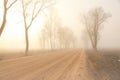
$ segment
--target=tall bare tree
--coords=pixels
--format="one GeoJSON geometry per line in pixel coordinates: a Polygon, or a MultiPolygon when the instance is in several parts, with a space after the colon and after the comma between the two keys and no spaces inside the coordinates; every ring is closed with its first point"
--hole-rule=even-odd
{"type": "Polygon", "coordinates": [[[46,33],[46,29],[44,28],[39,32],[41,32],[40,35],[41,33],[40,38],[40,43],[41,49],[47,49],[49,47],[45,45],[48,44],[49,44],[47,37],[48,39],[48,35],[46,33]]]}
{"type": "Polygon", "coordinates": [[[53,47],[52,40],[53,33],[52,35],[52,29],[50,25],[51,25],[51,22],[48,20],[47,20],[42,30],[42,34],[41,37],[42,35],[42,40],[46,42],[44,42],[45,46],[46,46],[47,43],[47,47],[50,49],[54,48],[53,47]]]}
{"type": "Polygon", "coordinates": [[[41,32],[42,36],[41,34],[42,38],[41,37],[42,41],[44,41],[46,42],[43,44],[47,43],[50,50],[51,48],[51,50],[57,48],[57,30],[58,26],[59,26],[61,25],[57,22],[58,20],[57,21],[54,19],[49,18],[45,23],[45,24],[41,32]],[[45,40],[43,40],[43,39],[44,39],[45,40]]]}
{"type": "Polygon", "coordinates": [[[0,35],[1,37],[2,33],[4,30],[6,24],[8,11],[9,11],[12,6],[18,1],[16,0],[12,0],[14,1],[8,0],[3,0],[3,9],[4,7],[3,18],[2,23],[0,29],[0,35]]]}
{"type": "MultiPolygon", "coordinates": [[[[47,19],[44,26],[42,30],[42,35],[40,35],[44,37],[42,38],[45,39],[45,36],[47,36],[46,39],[47,41],[48,39],[49,43],[45,41],[44,39],[44,41],[49,44],[48,47],[49,45],[49,49],[54,49],[58,48],[58,43],[57,39],[58,41],[57,34],[57,29],[59,26],[63,26],[61,25],[61,21],[57,13],[57,12],[53,6],[49,9],[49,12],[47,18],[46,16],[47,19]]],[[[42,39],[42,41],[43,41],[43,40],[42,39]]]]}
{"type": "Polygon", "coordinates": [[[83,21],[83,22],[85,26],[90,39],[92,46],[94,50],[97,50],[98,41],[100,38],[100,31],[103,25],[103,24],[111,15],[107,13],[102,9],[104,8],[99,7],[98,8],[94,8],[96,9],[90,10],[85,16],[84,14],[83,21]]]}
{"type": "Polygon", "coordinates": [[[53,0],[22,0],[22,5],[23,15],[24,23],[25,31],[26,45],[26,51],[25,49],[26,55],[28,55],[29,45],[29,38],[28,31],[30,27],[31,27],[33,23],[40,13],[48,7],[53,4],[53,0]]]}

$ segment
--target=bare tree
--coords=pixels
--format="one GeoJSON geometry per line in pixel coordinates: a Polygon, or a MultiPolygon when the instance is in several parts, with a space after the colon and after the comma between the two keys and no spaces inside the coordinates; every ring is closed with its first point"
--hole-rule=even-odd
{"type": "MultiPolygon", "coordinates": [[[[45,24],[42,30],[42,35],[41,36],[43,36],[43,39],[45,39],[44,37],[47,36],[46,38],[46,41],[44,40],[45,42],[48,43],[49,45],[48,45],[49,46],[49,49],[52,49],[52,50],[58,48],[58,41],[57,41],[58,39],[57,39],[57,29],[59,26],[63,26],[61,25],[61,21],[58,15],[57,12],[54,7],[50,8],[49,10],[50,10],[48,16],[46,17],[48,19],[46,20],[45,24]],[[47,41],[47,42],[46,41],[47,41]]],[[[42,41],[43,41],[43,40],[42,41]]]]}
{"type": "Polygon", "coordinates": [[[51,22],[49,23],[48,21],[47,24],[46,23],[42,30],[41,33],[42,31],[42,35],[40,36],[44,36],[40,39],[45,39],[40,41],[44,42],[46,42],[41,44],[44,44],[44,47],[46,43],[49,49],[61,49],[74,48],[75,46],[75,41],[76,43],[75,39],[76,39],[74,34],[73,34],[72,30],[66,27],[61,27],[63,26],[59,24],[59,23],[53,26],[55,26],[54,29],[52,24],[51,26],[51,22]]]}
{"type": "Polygon", "coordinates": [[[59,41],[60,47],[61,48],[74,48],[75,46],[75,39],[76,39],[74,34],[72,30],[66,27],[59,27],[58,29],[58,33],[57,33],[59,41]]]}
{"type": "Polygon", "coordinates": [[[44,39],[43,41],[45,41],[44,45],[45,44],[47,43],[47,47],[50,49],[54,48],[53,47],[52,42],[52,29],[50,25],[51,24],[49,20],[47,20],[44,27],[43,26],[42,32],[42,36],[41,34],[43,40],[44,39]]]}
{"type": "Polygon", "coordinates": [[[75,38],[73,34],[73,31],[70,29],[66,27],[63,28],[65,32],[64,33],[64,39],[63,37],[65,44],[65,48],[72,48],[73,43],[75,38]]]}
{"type": "Polygon", "coordinates": [[[41,36],[40,34],[40,43],[41,49],[47,49],[49,47],[47,46],[45,45],[50,43],[46,43],[48,39],[47,40],[48,36],[47,38],[48,35],[45,34],[46,32],[44,27],[41,32],[40,30],[41,34],[40,32],[41,36]]]}
{"type": "MultiPolygon", "coordinates": [[[[45,24],[41,32],[43,33],[41,33],[42,35],[41,34],[42,38],[43,39],[44,39],[45,43],[43,44],[48,43],[49,50],[50,48],[51,50],[57,48],[57,29],[59,25],[60,27],[60,24],[56,21],[54,20],[56,19],[53,19],[49,18],[45,23],[45,24]],[[58,24],[57,25],[57,23],[58,23],[58,24]]],[[[43,41],[43,40],[42,40],[42,41],[43,41]]]]}
{"type": "Polygon", "coordinates": [[[100,38],[100,33],[101,27],[102,27],[104,22],[110,17],[110,14],[106,13],[101,7],[97,7],[99,8],[96,8],[92,10],[90,10],[85,16],[84,14],[83,21],[83,22],[85,26],[89,36],[92,46],[94,50],[97,50],[98,41],[100,38]]]}
{"type": "Polygon", "coordinates": [[[3,6],[4,10],[3,17],[2,24],[0,28],[0,36],[1,36],[6,24],[7,14],[10,9],[17,1],[18,0],[12,0],[14,1],[8,0],[3,0],[3,6]]]}
{"type": "Polygon", "coordinates": [[[62,26],[61,26],[57,28],[57,34],[59,46],[59,48],[65,48],[64,44],[65,44],[64,40],[64,36],[65,32],[62,26]]]}
{"type": "Polygon", "coordinates": [[[29,38],[28,31],[31,26],[36,18],[37,18],[40,13],[48,7],[53,4],[53,0],[22,0],[22,5],[23,15],[24,23],[25,31],[26,45],[26,50],[25,51],[27,56],[28,54],[27,55],[29,48],[29,38]]]}
{"type": "Polygon", "coordinates": [[[85,28],[82,32],[82,36],[81,36],[83,44],[84,49],[85,48],[88,48],[89,42],[89,37],[87,32],[85,28]]]}
{"type": "Polygon", "coordinates": [[[47,19],[43,28],[41,32],[43,32],[41,34],[43,35],[40,35],[44,37],[41,39],[45,39],[46,40],[41,40],[42,42],[46,42],[43,44],[48,44],[46,45],[50,48],[48,49],[55,50],[53,49],[68,48],[72,48],[76,45],[74,44],[75,42],[75,37],[71,29],[67,28],[68,27],[63,27],[62,22],[61,24],[61,20],[58,15],[56,11],[57,10],[51,9],[50,10],[49,16],[47,16],[47,19]]]}

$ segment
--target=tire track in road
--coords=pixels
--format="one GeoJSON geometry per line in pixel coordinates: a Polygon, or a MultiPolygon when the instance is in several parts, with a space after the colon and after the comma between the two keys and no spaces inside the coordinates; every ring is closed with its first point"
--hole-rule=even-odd
{"type": "Polygon", "coordinates": [[[72,74],[68,72],[72,69],[76,62],[79,58],[80,52],[79,54],[78,52],[76,56],[66,68],[56,80],[69,80],[67,78],[69,77],[66,75],[70,74],[72,74]]]}
{"type": "MultiPolygon", "coordinates": [[[[60,55],[58,55],[59,53],[55,53],[56,54],[46,55],[46,56],[43,56],[47,58],[41,58],[42,56],[41,57],[38,57],[36,58],[36,57],[26,58],[29,59],[29,60],[27,60],[27,62],[25,62],[22,64],[22,62],[20,62],[20,64],[19,63],[12,65],[10,67],[13,67],[11,70],[9,70],[10,68],[7,66],[6,68],[1,67],[3,68],[3,70],[6,69],[5,71],[3,71],[3,75],[2,72],[0,73],[0,80],[88,80],[89,79],[89,80],[92,80],[88,74],[87,72],[88,72],[87,69],[88,69],[88,66],[86,65],[87,63],[86,63],[86,55],[84,51],[68,51],[68,52],[65,52],[60,55]],[[41,61],[44,60],[48,58],[48,60],[45,61],[41,61]],[[18,65],[20,65],[19,67],[18,65]],[[5,74],[4,72],[6,72],[5,74]],[[29,60],[31,60],[29,61],[29,60]],[[16,68],[16,67],[18,67],[16,68]],[[32,60],[31,59],[32,59],[32,60]],[[18,64],[18,65],[17,64],[18,64]],[[15,69],[14,69],[15,68],[15,69]],[[7,71],[8,71],[8,72],[7,71]],[[10,71],[10,72],[9,72],[10,71]]],[[[2,70],[0,69],[1,72],[2,70]]],[[[23,61],[23,60],[22,60],[23,61]]],[[[14,62],[13,63],[14,63],[14,62]]]]}
{"type": "MultiPolygon", "coordinates": [[[[63,74],[64,70],[66,70],[73,60],[76,58],[77,54],[75,53],[76,54],[72,53],[73,55],[67,58],[56,65],[54,65],[51,69],[50,67],[48,71],[47,69],[47,71],[42,73],[41,76],[42,76],[41,79],[46,80],[57,80],[58,77],[63,74]]],[[[34,78],[32,79],[34,80],[39,80],[39,76],[38,76],[34,78]]]]}
{"type": "MultiPolygon", "coordinates": [[[[58,55],[58,54],[57,52],[56,56],[52,57],[51,55],[50,58],[51,56],[50,60],[47,60],[45,64],[44,61],[42,65],[41,62],[41,61],[40,57],[36,59],[35,57],[37,56],[30,58],[28,58],[29,60],[28,61],[30,60],[31,62],[20,64],[20,65],[20,66],[17,66],[16,68],[16,66],[18,64],[19,65],[19,64],[20,63],[17,63],[16,64],[16,65],[12,65],[14,66],[10,66],[10,67],[14,67],[10,69],[9,67],[5,68],[3,69],[3,72],[0,68],[1,72],[0,73],[0,80],[10,80],[8,79],[12,78],[12,80],[16,80],[16,78],[21,78],[19,77],[24,76],[30,73],[34,72],[40,68],[48,65],[51,64],[56,60],[56,61],[60,59],[61,58],[63,58],[69,54],[66,54],[70,51],[67,52],[61,54],[63,55],[58,55]],[[34,59],[33,58],[35,59],[32,61],[30,59],[34,59]],[[7,70],[4,71],[4,70],[5,69],[7,70]]],[[[49,56],[50,55],[46,55],[48,58],[49,56]]]]}
{"type": "MultiPolygon", "coordinates": [[[[73,53],[68,53],[67,56],[61,57],[63,58],[58,58],[51,63],[52,64],[47,64],[47,65],[42,67],[42,68],[37,69],[34,71],[30,73],[25,76],[24,76],[19,79],[16,80],[37,80],[38,75],[39,77],[39,79],[38,80],[42,79],[44,77],[40,77],[41,75],[48,71],[52,68],[54,68],[54,66],[59,65],[61,63],[62,63],[69,58],[71,58],[72,55],[73,57],[73,53]]],[[[66,54],[66,53],[65,52],[65,54],[66,54]]]]}
{"type": "Polygon", "coordinates": [[[66,78],[62,80],[76,80],[77,75],[78,77],[78,72],[79,66],[82,66],[80,65],[79,65],[81,57],[81,53],[83,52],[78,51],[80,52],[77,51],[76,53],[80,53],[79,54],[76,60],[73,65],[73,66],[69,71],[68,73],[67,71],[66,78]]]}

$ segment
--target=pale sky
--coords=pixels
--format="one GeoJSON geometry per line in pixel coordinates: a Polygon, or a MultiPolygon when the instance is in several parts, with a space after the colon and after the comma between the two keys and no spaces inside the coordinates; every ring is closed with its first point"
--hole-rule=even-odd
{"type": "MultiPolygon", "coordinates": [[[[60,16],[62,20],[63,24],[71,28],[72,28],[76,35],[77,37],[78,35],[80,40],[80,38],[81,32],[84,26],[82,24],[80,20],[81,17],[80,16],[89,10],[93,8],[98,7],[100,6],[104,8],[105,11],[111,13],[112,15],[112,17],[108,19],[104,26],[103,30],[101,32],[101,38],[99,43],[99,47],[102,48],[119,48],[120,50],[120,9],[120,0],[57,0],[57,9],[58,13],[60,16]]],[[[15,50],[20,50],[25,48],[24,30],[24,27],[22,21],[21,23],[22,17],[22,15],[20,11],[13,12],[11,11],[15,9],[11,9],[8,16],[7,17],[7,23],[6,28],[4,32],[0,38],[0,50],[4,50],[9,49],[7,50],[12,50],[17,49],[15,50]]],[[[42,26],[43,18],[41,18],[42,15],[39,16],[40,22],[37,21],[37,19],[31,28],[29,32],[30,34],[30,48],[33,49],[39,49],[40,47],[39,38],[40,34],[40,30],[42,26]],[[35,25],[36,24],[38,25],[35,25]]],[[[1,5],[0,12],[0,19],[1,21],[2,11],[2,0],[0,0],[0,7],[1,5]]],[[[17,8],[21,7],[18,4],[17,8]]],[[[80,44],[81,45],[83,45],[81,41],[80,44]]]]}
{"type": "Polygon", "coordinates": [[[105,12],[107,12],[112,14],[112,18],[111,16],[104,25],[104,27],[102,31],[101,32],[101,38],[98,45],[101,48],[119,48],[120,50],[120,9],[119,11],[120,7],[120,0],[61,0],[60,3],[63,6],[59,6],[60,13],[63,17],[64,22],[75,30],[76,34],[80,34],[78,33],[81,32],[81,28],[83,27],[82,22],[81,24],[79,17],[80,19],[80,15],[84,14],[86,12],[91,9],[95,8],[96,7],[103,7],[103,10],[104,8],[105,12]]]}

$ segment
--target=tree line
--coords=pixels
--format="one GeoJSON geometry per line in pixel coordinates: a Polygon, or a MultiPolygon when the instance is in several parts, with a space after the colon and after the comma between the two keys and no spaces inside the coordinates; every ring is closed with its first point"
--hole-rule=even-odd
{"type": "MultiPolygon", "coordinates": [[[[40,43],[43,49],[56,49],[71,48],[75,48],[76,44],[76,38],[72,30],[69,28],[65,26],[63,26],[58,16],[58,15],[53,14],[52,16],[52,14],[48,16],[48,18],[45,23],[44,27],[42,29],[40,37],[40,43]]],[[[25,33],[26,46],[25,51],[26,55],[28,55],[29,47],[29,29],[32,25],[38,16],[46,9],[50,7],[55,4],[55,0],[11,0],[3,0],[3,13],[4,13],[2,17],[2,23],[0,29],[0,36],[1,36],[5,28],[7,20],[8,11],[18,2],[19,2],[21,6],[20,10],[21,8],[23,19],[23,21],[25,33]],[[30,12],[29,10],[30,8],[30,12]]],[[[94,50],[98,50],[97,49],[98,42],[100,38],[100,31],[103,24],[111,15],[105,12],[103,8],[99,7],[96,8],[91,10],[87,13],[82,16],[82,23],[84,24],[85,30],[86,33],[82,33],[88,35],[82,35],[84,36],[88,36],[89,38],[88,42],[89,41],[90,41],[92,46],[94,50]]]]}

